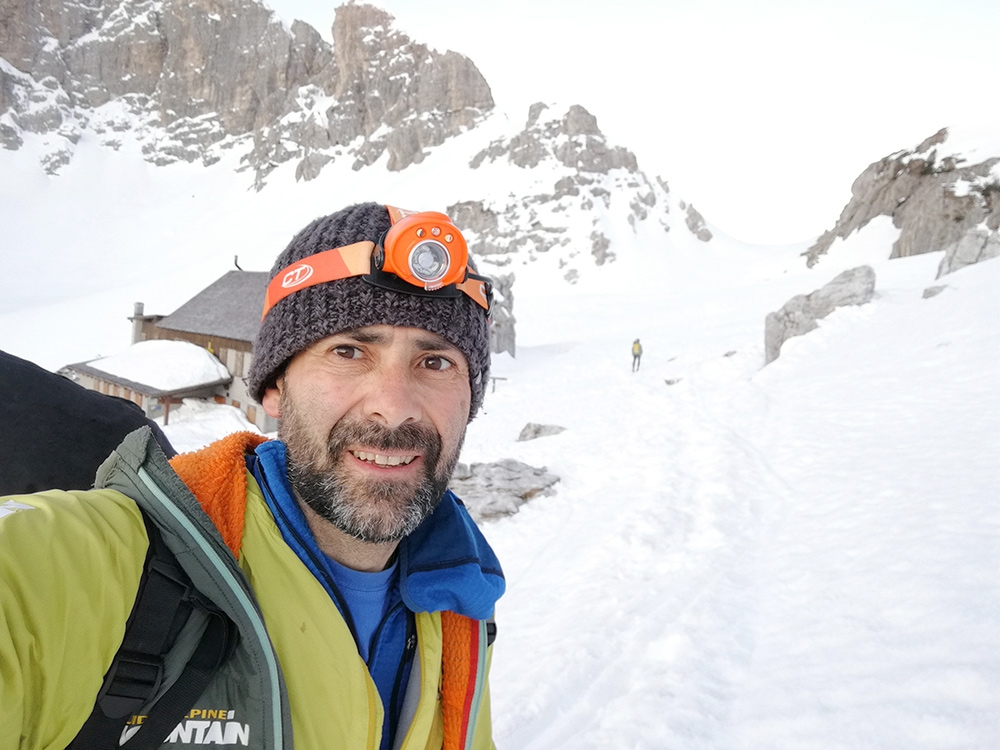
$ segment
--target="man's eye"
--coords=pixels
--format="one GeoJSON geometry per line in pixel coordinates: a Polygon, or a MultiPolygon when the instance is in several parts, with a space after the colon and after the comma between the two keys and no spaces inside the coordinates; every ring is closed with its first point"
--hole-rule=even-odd
{"type": "Polygon", "coordinates": [[[439,356],[429,356],[424,359],[423,364],[424,368],[437,371],[449,369],[454,364],[449,360],[439,356]]]}
{"type": "Polygon", "coordinates": [[[360,348],[350,345],[345,344],[337,346],[333,349],[334,353],[339,356],[348,359],[355,359],[360,357],[361,353],[360,348]]]}

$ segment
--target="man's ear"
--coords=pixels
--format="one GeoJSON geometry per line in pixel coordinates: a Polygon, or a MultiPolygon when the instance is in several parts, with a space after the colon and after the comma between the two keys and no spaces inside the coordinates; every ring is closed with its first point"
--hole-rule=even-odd
{"type": "Polygon", "coordinates": [[[268,387],[265,391],[261,403],[266,413],[270,416],[276,419],[281,418],[281,411],[280,407],[281,397],[280,391],[281,383],[280,377],[275,385],[268,387]]]}

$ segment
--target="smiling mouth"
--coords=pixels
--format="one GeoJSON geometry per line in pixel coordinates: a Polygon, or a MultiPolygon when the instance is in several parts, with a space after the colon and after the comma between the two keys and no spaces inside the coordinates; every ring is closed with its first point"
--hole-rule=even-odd
{"type": "Polygon", "coordinates": [[[418,457],[414,455],[404,456],[389,456],[382,454],[356,450],[351,450],[350,453],[356,458],[364,462],[379,466],[399,466],[409,464],[418,457]]]}

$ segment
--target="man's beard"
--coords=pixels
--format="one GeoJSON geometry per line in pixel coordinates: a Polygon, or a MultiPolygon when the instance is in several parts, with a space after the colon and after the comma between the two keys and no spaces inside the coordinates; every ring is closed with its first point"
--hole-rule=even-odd
{"type": "Polygon", "coordinates": [[[370,421],[349,421],[342,419],[333,426],[325,444],[317,445],[285,389],[281,395],[281,418],[278,435],[286,445],[288,476],[293,489],[310,508],[341,531],[363,542],[376,543],[396,543],[413,531],[439,504],[458,459],[462,439],[451,455],[442,457],[441,438],[435,430],[419,424],[405,424],[392,430],[370,421]],[[350,444],[379,452],[411,452],[422,455],[425,473],[416,487],[394,480],[367,479],[352,475],[345,465],[350,444]]]}

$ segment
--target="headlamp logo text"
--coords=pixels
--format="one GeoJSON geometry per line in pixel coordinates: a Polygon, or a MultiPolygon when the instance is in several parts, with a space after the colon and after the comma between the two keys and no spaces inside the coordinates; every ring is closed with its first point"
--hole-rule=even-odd
{"type": "Polygon", "coordinates": [[[284,276],[280,285],[284,288],[288,288],[300,285],[310,278],[313,274],[314,270],[312,266],[307,264],[302,264],[290,270],[284,276]]]}

